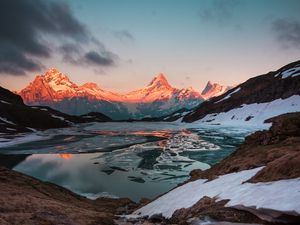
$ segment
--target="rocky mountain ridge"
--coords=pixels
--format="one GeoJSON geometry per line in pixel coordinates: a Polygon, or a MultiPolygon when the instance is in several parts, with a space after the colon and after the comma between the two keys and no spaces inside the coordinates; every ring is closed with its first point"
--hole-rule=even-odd
{"type": "MultiPolygon", "coordinates": [[[[204,97],[198,92],[191,87],[179,89],[171,86],[167,80],[164,74],[161,73],[154,77],[152,81],[145,87],[125,94],[121,94],[108,91],[101,88],[95,83],[86,83],[82,85],[78,85],[71,81],[67,75],[61,73],[55,68],[51,68],[45,74],[39,75],[26,87],[17,93],[21,96],[26,104],[33,105],[45,105],[61,111],[68,114],[78,115],[90,112],[101,112],[115,119],[129,119],[127,118],[139,119],[145,117],[156,117],[169,114],[180,109],[185,108],[189,109],[195,107],[204,101],[204,97]]],[[[205,97],[206,99],[219,94],[225,90],[222,86],[215,84],[205,88],[205,97]]]]}
{"type": "Polygon", "coordinates": [[[201,96],[206,100],[210,99],[211,98],[216,97],[224,93],[233,88],[233,86],[224,86],[217,83],[213,83],[210,81],[209,80],[205,87],[201,93],[201,96]]]}

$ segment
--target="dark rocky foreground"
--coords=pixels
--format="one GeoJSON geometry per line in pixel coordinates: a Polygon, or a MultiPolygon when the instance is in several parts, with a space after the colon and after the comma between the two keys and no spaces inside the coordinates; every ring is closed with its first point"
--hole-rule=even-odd
{"type": "Polygon", "coordinates": [[[119,214],[130,213],[135,204],[128,199],[108,199],[104,198],[93,201],[77,195],[63,188],[53,184],[41,181],[0,166],[0,224],[3,225],[113,225],[114,214],[119,214]]]}

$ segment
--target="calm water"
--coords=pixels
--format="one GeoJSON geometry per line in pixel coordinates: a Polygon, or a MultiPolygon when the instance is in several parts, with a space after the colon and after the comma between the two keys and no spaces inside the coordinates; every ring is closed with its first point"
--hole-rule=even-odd
{"type": "Polygon", "coordinates": [[[169,190],[187,179],[190,171],[194,169],[207,169],[234,151],[243,140],[244,136],[248,134],[250,130],[238,130],[230,128],[218,128],[214,127],[196,128],[189,124],[167,123],[102,123],[86,124],[66,129],[49,130],[24,137],[17,137],[12,140],[0,138],[0,152],[4,154],[0,158],[1,163],[23,173],[27,174],[45,181],[49,181],[65,187],[75,192],[93,199],[101,196],[118,197],[128,197],[136,201],[143,197],[152,198],[169,190]]]}

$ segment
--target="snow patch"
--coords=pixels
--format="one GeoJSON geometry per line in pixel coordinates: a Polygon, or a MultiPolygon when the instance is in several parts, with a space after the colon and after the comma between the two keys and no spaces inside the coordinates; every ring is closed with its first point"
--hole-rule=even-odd
{"type": "Polygon", "coordinates": [[[8,102],[3,100],[0,100],[1,103],[8,104],[12,104],[8,102]]]}
{"type": "Polygon", "coordinates": [[[115,199],[119,199],[119,197],[110,193],[106,192],[92,193],[84,193],[73,191],[76,193],[80,195],[84,196],[89,199],[94,200],[98,199],[99,198],[106,198],[115,199]]]}
{"type": "Polygon", "coordinates": [[[241,107],[233,109],[227,112],[215,113],[206,115],[205,117],[199,120],[194,122],[195,123],[204,124],[208,124],[236,126],[258,126],[263,128],[267,128],[272,124],[265,124],[264,121],[272,117],[291,112],[300,112],[300,95],[294,95],[290,97],[285,99],[277,99],[273,101],[265,103],[261,103],[245,104],[241,105],[241,107]]]}
{"type": "Polygon", "coordinates": [[[14,122],[10,121],[3,117],[0,117],[0,121],[1,120],[6,123],[13,125],[16,125],[14,122]]]}
{"type": "Polygon", "coordinates": [[[262,183],[244,183],[252,177],[264,167],[241,171],[236,173],[231,173],[221,176],[214,180],[207,182],[207,179],[200,179],[186,184],[175,189],[160,197],[154,201],[137,210],[131,215],[128,216],[136,217],[151,216],[157,214],[162,214],[165,218],[170,218],[177,209],[188,208],[192,206],[205,196],[219,200],[229,199],[229,202],[224,206],[232,207],[240,205],[251,208],[260,209],[260,208],[281,211],[292,214],[300,214],[300,178],[262,183]]]}
{"type": "Polygon", "coordinates": [[[65,118],[63,117],[52,114],[51,117],[65,121],[65,118]]]}
{"type": "Polygon", "coordinates": [[[227,99],[229,99],[232,95],[233,94],[238,92],[238,90],[239,92],[241,88],[240,87],[236,89],[230,93],[220,100],[214,103],[215,104],[227,99]]]}
{"type": "Polygon", "coordinates": [[[6,130],[12,131],[16,131],[16,129],[12,128],[6,128],[6,130]]]}
{"type": "Polygon", "coordinates": [[[295,77],[299,75],[300,75],[300,65],[299,65],[296,67],[292,68],[285,71],[281,72],[281,78],[284,79],[290,77],[295,77]]]}
{"type": "Polygon", "coordinates": [[[25,127],[28,129],[34,132],[37,132],[37,129],[36,129],[29,127],[25,127]]]}

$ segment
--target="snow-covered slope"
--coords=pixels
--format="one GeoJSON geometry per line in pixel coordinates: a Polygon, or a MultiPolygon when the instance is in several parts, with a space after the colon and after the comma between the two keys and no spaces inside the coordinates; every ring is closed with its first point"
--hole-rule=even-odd
{"type": "Polygon", "coordinates": [[[300,112],[300,75],[300,60],[283,67],[276,71],[272,72],[252,78],[232,89],[221,95],[203,103],[192,112],[182,118],[184,122],[194,122],[202,124],[213,124],[230,125],[247,126],[249,125],[262,126],[265,120],[271,117],[290,112],[300,112]]]}
{"type": "Polygon", "coordinates": [[[285,99],[277,99],[273,101],[265,103],[244,104],[237,108],[232,109],[226,112],[208,114],[203,118],[195,122],[197,123],[202,124],[218,124],[234,126],[241,126],[250,125],[264,127],[268,127],[271,125],[263,122],[268,119],[285,113],[294,112],[300,112],[300,95],[294,95],[290,97],[285,99]]]}
{"type": "Polygon", "coordinates": [[[232,88],[231,86],[223,86],[217,83],[213,83],[210,81],[209,80],[206,86],[201,93],[201,96],[206,100],[211,98],[214,97],[218,96],[224,93],[232,88]]]}
{"type": "Polygon", "coordinates": [[[192,108],[204,101],[200,94],[192,88],[186,88],[180,89],[172,87],[168,82],[165,76],[162,74],[157,75],[146,87],[124,94],[114,93],[103,89],[94,83],[89,83],[79,86],[71,81],[68,76],[61,73],[56,68],[52,68],[42,75],[38,75],[32,83],[18,93],[21,95],[25,103],[32,105],[46,105],[66,113],[77,115],[95,111],[103,113],[117,119],[137,118],[150,117],[155,117],[169,114],[182,108],[192,108]]]}
{"type": "Polygon", "coordinates": [[[246,182],[262,169],[262,167],[253,169],[241,171],[236,173],[231,173],[221,176],[214,180],[208,182],[204,179],[200,179],[183,185],[173,190],[134,212],[133,215],[138,217],[149,216],[161,214],[166,218],[170,218],[174,212],[178,209],[191,207],[192,206],[205,196],[216,199],[218,201],[226,199],[230,201],[224,206],[233,207],[240,207],[241,205],[246,208],[272,210],[280,211],[292,215],[300,215],[300,201],[296,201],[300,199],[300,178],[261,183],[252,183],[246,182]]]}

